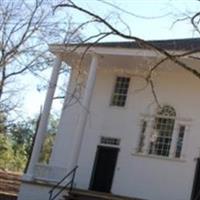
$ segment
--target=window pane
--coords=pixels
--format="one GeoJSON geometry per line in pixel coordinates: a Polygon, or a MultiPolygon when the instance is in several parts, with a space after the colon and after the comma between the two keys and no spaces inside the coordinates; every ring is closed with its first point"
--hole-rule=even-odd
{"type": "Polygon", "coordinates": [[[168,106],[164,106],[158,111],[157,115],[159,115],[155,118],[154,129],[153,133],[151,136],[150,145],[149,154],[152,154],[164,156],[169,156],[170,149],[172,138],[173,131],[175,122],[175,115],[176,115],[175,111],[172,107],[168,106]]]}
{"type": "Polygon", "coordinates": [[[177,137],[176,148],[175,157],[178,158],[182,157],[181,156],[182,147],[183,143],[183,140],[185,132],[185,126],[183,125],[182,124],[179,128],[178,139],[177,137]]]}

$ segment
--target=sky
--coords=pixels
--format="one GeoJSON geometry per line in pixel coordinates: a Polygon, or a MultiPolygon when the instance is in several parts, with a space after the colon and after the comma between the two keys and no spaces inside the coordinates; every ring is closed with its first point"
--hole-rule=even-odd
{"type": "MultiPolygon", "coordinates": [[[[132,35],[148,40],[176,39],[185,38],[189,38],[198,37],[198,35],[194,32],[193,28],[188,20],[180,20],[186,17],[186,15],[190,15],[195,12],[199,11],[200,6],[200,2],[196,0],[106,0],[102,0],[101,2],[98,0],[73,0],[78,5],[84,7],[97,14],[101,16],[105,17],[114,25],[122,31],[126,32],[127,28],[118,19],[116,13],[120,13],[120,18],[124,23],[128,25],[131,31],[132,35]],[[123,12],[118,9],[125,10],[128,12],[123,12]],[[115,7],[109,5],[111,4],[115,5],[115,7]]],[[[23,108],[24,110],[24,116],[32,116],[37,115],[44,101],[45,91],[41,92],[37,91],[38,80],[28,76],[23,78],[23,81],[26,85],[23,108]]],[[[74,23],[80,23],[87,19],[85,16],[72,10],[69,11],[67,10],[72,17],[74,23]]],[[[102,27],[96,26],[89,26],[81,31],[84,36],[93,34],[102,27]]],[[[110,37],[105,39],[105,41],[118,41],[122,38],[110,37]]],[[[55,109],[60,109],[61,105],[57,102],[54,106],[55,109]]],[[[45,74],[45,79],[49,78],[50,73],[49,72],[45,74]]]]}
{"type": "MultiPolygon", "coordinates": [[[[181,21],[172,26],[177,19],[181,19],[190,13],[198,11],[200,7],[200,2],[196,0],[104,0],[100,1],[96,0],[75,0],[76,4],[84,7],[95,13],[96,13],[102,16],[109,17],[108,19],[118,28],[121,29],[123,23],[116,23],[116,20],[112,20],[117,16],[113,13],[120,12],[120,17],[129,27],[133,35],[140,37],[147,40],[178,38],[194,37],[195,35],[191,25],[190,25],[189,21],[181,21]],[[120,11],[120,10],[108,5],[110,3],[122,9],[132,13],[132,15],[120,11]]],[[[83,16],[71,11],[73,15],[75,21],[80,21],[85,19],[83,16]]],[[[85,33],[87,33],[92,31],[87,29],[85,33]]]]}

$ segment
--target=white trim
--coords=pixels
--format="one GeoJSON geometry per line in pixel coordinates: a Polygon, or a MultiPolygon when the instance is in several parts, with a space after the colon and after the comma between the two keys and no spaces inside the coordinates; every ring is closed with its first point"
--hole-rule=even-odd
{"type": "Polygon", "coordinates": [[[136,56],[157,57],[164,57],[162,54],[157,51],[144,49],[136,49],[122,48],[104,47],[90,47],[88,51],[87,48],[88,47],[78,47],[78,48],[70,46],[56,45],[49,45],[49,50],[53,53],[63,53],[74,54],[74,53],[78,54],[82,54],[87,50],[86,54],[90,54],[88,55],[95,53],[101,55],[106,55],[131,56],[136,56]]]}
{"type": "Polygon", "coordinates": [[[102,144],[100,143],[96,146],[109,147],[120,149],[120,145],[116,145],[106,144],[102,144]]]}
{"type": "MultiPolygon", "coordinates": [[[[175,117],[175,121],[176,120],[179,122],[177,123],[182,123],[183,125],[187,125],[192,124],[190,123],[194,120],[191,118],[179,117],[175,117]]],[[[158,116],[159,117],[159,115],[154,114],[156,115],[154,115],[141,113],[140,115],[142,120],[143,118],[147,119],[145,118],[149,119],[153,118],[154,120],[155,116],[158,116]]],[[[161,115],[160,117],[161,117],[165,118],[166,117],[161,115]]],[[[167,116],[166,118],[171,118],[167,116]]],[[[172,118],[174,118],[173,116],[172,118]]]]}
{"type": "Polygon", "coordinates": [[[167,157],[156,155],[150,154],[150,155],[134,152],[132,152],[131,155],[145,158],[150,158],[163,160],[170,161],[182,162],[183,163],[187,161],[181,158],[175,158],[167,157]]]}
{"type": "MultiPolygon", "coordinates": [[[[156,57],[164,57],[164,55],[157,51],[152,49],[141,49],[135,48],[129,49],[131,48],[113,47],[90,47],[86,54],[91,54],[95,53],[101,55],[110,55],[121,56],[129,56],[156,57]]],[[[51,44],[49,45],[49,49],[53,54],[62,53],[75,54],[73,53],[79,54],[83,54],[88,47],[86,46],[70,46],[55,44],[51,44]]],[[[174,50],[165,50],[169,53],[173,55],[173,54],[177,54],[176,55],[184,53],[186,51],[174,50]]],[[[186,59],[189,56],[185,56],[186,59]]]]}

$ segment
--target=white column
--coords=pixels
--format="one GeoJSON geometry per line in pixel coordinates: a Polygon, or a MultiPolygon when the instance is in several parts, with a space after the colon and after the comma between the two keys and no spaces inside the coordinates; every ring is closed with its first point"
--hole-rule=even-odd
{"type": "Polygon", "coordinates": [[[74,142],[72,148],[70,160],[69,161],[68,170],[71,170],[77,165],[80,153],[82,142],[84,134],[85,127],[87,122],[87,118],[89,113],[90,104],[94,87],[96,78],[96,72],[98,65],[97,55],[93,55],[92,58],[90,67],[88,77],[86,84],[85,92],[84,92],[82,104],[80,109],[81,109],[77,126],[76,131],[75,129],[74,142]]]}
{"type": "Polygon", "coordinates": [[[34,145],[30,161],[26,175],[27,176],[31,178],[32,178],[35,165],[37,164],[40,154],[41,148],[43,144],[47,130],[48,121],[52,104],[55,91],[60,69],[61,64],[61,60],[57,58],[56,57],[53,68],[49,85],[44,104],[44,106],[41,118],[39,124],[38,130],[36,136],[34,145]]]}
{"type": "MultiPolygon", "coordinates": [[[[71,102],[71,100],[72,102],[74,97],[73,95],[74,89],[73,85],[76,85],[73,83],[73,79],[75,79],[73,73],[74,75],[74,68],[71,68],[70,74],[69,78],[68,83],[66,86],[65,96],[64,101],[62,106],[62,110],[59,121],[58,126],[57,134],[56,134],[52,150],[49,162],[50,167],[51,166],[60,166],[60,162],[59,164],[58,161],[58,157],[59,159],[59,160],[63,160],[63,157],[60,157],[60,148],[57,147],[59,146],[63,146],[65,145],[60,145],[59,141],[63,140],[65,142],[61,136],[63,134],[59,134],[64,131],[63,130],[62,124],[65,124],[65,110],[67,109],[66,113],[67,111],[68,113],[68,107],[71,102]]],[[[65,166],[66,168],[66,165],[61,165],[61,166],[65,166]]],[[[61,148],[62,150],[65,148],[61,148]]],[[[72,103],[73,105],[73,102],[72,103]]]]}

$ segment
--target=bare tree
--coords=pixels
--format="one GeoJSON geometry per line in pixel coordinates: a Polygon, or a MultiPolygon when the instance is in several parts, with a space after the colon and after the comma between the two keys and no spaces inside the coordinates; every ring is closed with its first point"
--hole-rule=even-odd
{"type": "Polygon", "coordinates": [[[31,73],[36,76],[41,78],[38,72],[42,71],[51,66],[52,56],[48,51],[48,43],[57,42],[65,42],[66,43],[70,41],[79,40],[79,34],[71,34],[73,29],[73,25],[71,17],[66,14],[59,15],[53,14],[52,9],[53,1],[43,0],[18,0],[14,1],[0,0],[0,110],[7,113],[17,107],[20,100],[20,92],[23,88],[17,81],[19,77],[27,73],[31,73]],[[64,16],[65,22],[63,19],[64,16]]]}

